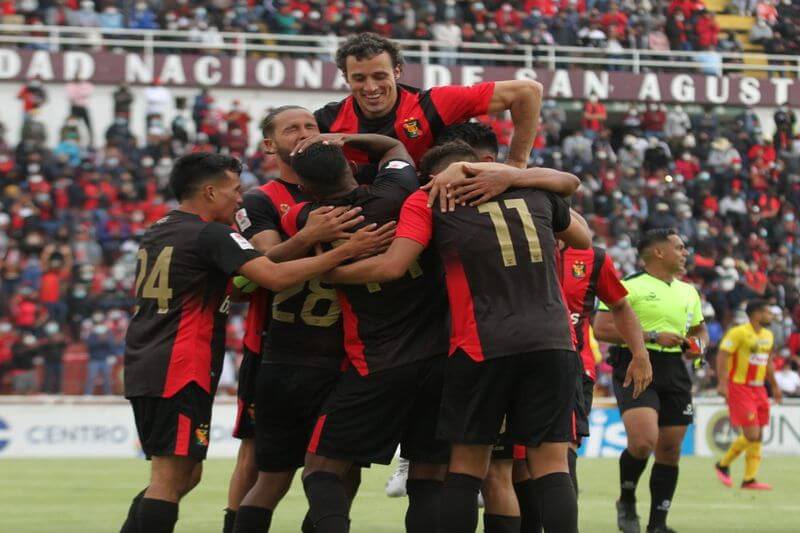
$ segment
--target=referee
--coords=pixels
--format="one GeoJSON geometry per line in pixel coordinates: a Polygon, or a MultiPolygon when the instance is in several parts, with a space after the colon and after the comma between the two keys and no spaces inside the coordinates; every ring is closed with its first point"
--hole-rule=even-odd
{"type": "MultiPolygon", "coordinates": [[[[640,321],[653,369],[653,382],[639,397],[633,398],[633,386],[623,387],[623,381],[632,357],[615,326],[610,313],[598,313],[595,324],[596,338],[614,344],[609,361],[613,367],[614,391],[628,437],[628,445],[620,457],[620,475],[621,495],[617,504],[618,528],[625,533],[640,533],[640,528],[636,508],[635,493],[637,484],[651,453],[655,452],[655,461],[650,478],[651,504],[647,533],[669,533],[674,531],[666,526],[666,518],[677,483],[681,444],[688,426],[694,420],[690,377],[682,356],[693,358],[701,357],[709,340],[701,310],[701,300],[695,287],[676,278],[683,272],[688,254],[683,242],[674,229],[654,229],[645,233],[638,248],[645,269],[622,281],[629,293],[628,299],[640,321]]],[[[601,304],[600,311],[608,310],[601,304]]]]}

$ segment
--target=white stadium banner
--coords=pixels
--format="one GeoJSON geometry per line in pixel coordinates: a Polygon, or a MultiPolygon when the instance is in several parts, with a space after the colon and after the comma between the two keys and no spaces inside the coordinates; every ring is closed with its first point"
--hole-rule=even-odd
{"type": "MultiPolygon", "coordinates": [[[[41,457],[142,457],[130,405],[122,398],[32,396],[28,397],[0,397],[0,458],[41,457]]],[[[695,400],[695,425],[691,427],[682,449],[685,455],[715,456],[721,454],[734,437],[725,404],[718,398],[700,398],[695,400]]],[[[590,420],[592,436],[583,443],[580,453],[587,457],[617,457],[626,444],[625,431],[613,400],[597,398],[590,420]]],[[[780,406],[772,406],[770,427],[765,431],[764,454],[800,455],[800,400],[791,400],[780,406]]],[[[236,410],[234,397],[218,397],[214,408],[210,436],[209,457],[235,457],[239,442],[231,436],[236,410]]]]}
{"type": "MultiPolygon", "coordinates": [[[[100,401],[66,397],[51,401],[16,397],[13,401],[7,398],[0,399],[0,458],[38,457],[143,457],[136,432],[132,412],[128,402],[117,398],[100,401]]],[[[234,400],[226,398],[215,405],[210,432],[209,457],[235,457],[239,442],[231,436],[236,410],[234,400]]]]}

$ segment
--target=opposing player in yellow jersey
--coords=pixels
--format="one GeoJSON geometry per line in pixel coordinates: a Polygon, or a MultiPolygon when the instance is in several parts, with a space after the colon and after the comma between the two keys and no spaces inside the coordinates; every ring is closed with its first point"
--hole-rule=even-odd
{"type": "Polygon", "coordinates": [[[772,490],[769,484],[757,482],[756,477],[761,462],[762,428],[769,423],[769,401],[764,384],[765,378],[769,380],[776,403],[780,403],[782,399],[781,391],[776,383],[771,357],[774,341],[772,332],[767,328],[772,318],[768,303],[763,300],[758,299],[749,301],[746,307],[748,322],[730,329],[723,339],[717,357],[718,391],[728,402],[731,423],[734,427],[741,428],[742,432],[715,467],[718,479],[728,487],[733,486],[729,471],[730,464],[744,451],[745,455],[745,471],[742,489],[757,490],[772,490]]]}

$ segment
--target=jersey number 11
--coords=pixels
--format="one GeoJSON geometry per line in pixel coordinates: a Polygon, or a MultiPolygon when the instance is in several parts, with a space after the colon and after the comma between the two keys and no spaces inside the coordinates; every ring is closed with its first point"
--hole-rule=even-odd
{"type": "MultiPolygon", "coordinates": [[[[478,212],[489,215],[495,230],[499,244],[504,266],[509,267],[517,265],[517,259],[507,221],[499,202],[489,202],[478,207],[478,212]]],[[[529,248],[531,262],[538,263],[543,261],[541,247],[537,231],[528,207],[524,199],[507,199],[503,203],[508,210],[517,210],[529,248]]]]}

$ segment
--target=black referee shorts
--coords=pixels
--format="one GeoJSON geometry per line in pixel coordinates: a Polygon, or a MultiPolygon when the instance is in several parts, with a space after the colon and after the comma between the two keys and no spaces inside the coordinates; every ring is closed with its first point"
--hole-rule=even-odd
{"type": "Polygon", "coordinates": [[[580,362],[572,350],[550,350],[514,355],[477,362],[459,349],[447,361],[444,390],[438,425],[438,436],[452,443],[497,446],[500,431],[505,427],[505,449],[511,443],[535,448],[543,442],[568,442],[574,440],[574,408],[577,374],[580,362]]]}
{"type": "Polygon", "coordinates": [[[129,398],[133,411],[140,444],[145,455],[149,459],[153,456],[176,456],[191,457],[200,461],[206,459],[209,443],[209,435],[213,401],[213,397],[193,381],[170,398],[150,397],[133,397],[129,398]]]}
{"type": "Polygon", "coordinates": [[[655,409],[658,413],[658,426],[684,426],[693,423],[693,405],[691,391],[691,380],[681,353],[662,352],[650,350],[649,355],[653,370],[653,381],[637,399],[633,398],[633,384],[623,388],[625,376],[632,357],[628,348],[613,347],[609,361],[613,367],[613,388],[621,414],[631,408],[648,407],[655,409]]]}
{"type": "Polygon", "coordinates": [[[342,374],[339,369],[329,369],[277,363],[262,364],[258,374],[256,396],[256,409],[257,413],[255,438],[256,462],[259,471],[268,472],[289,472],[303,466],[307,446],[320,410],[342,374]]]}
{"type": "Polygon", "coordinates": [[[441,401],[443,373],[446,357],[443,355],[363,376],[351,366],[347,369],[320,413],[307,450],[324,457],[349,461],[364,465],[372,463],[390,464],[399,442],[403,458],[420,463],[445,464],[449,461],[450,443],[436,438],[436,426],[439,406],[441,401]]]}
{"type": "Polygon", "coordinates": [[[237,410],[236,419],[233,430],[233,437],[239,439],[251,439],[255,437],[255,395],[258,373],[261,363],[260,355],[253,352],[245,346],[243,350],[243,356],[239,371],[239,375],[237,391],[237,410]]]}

